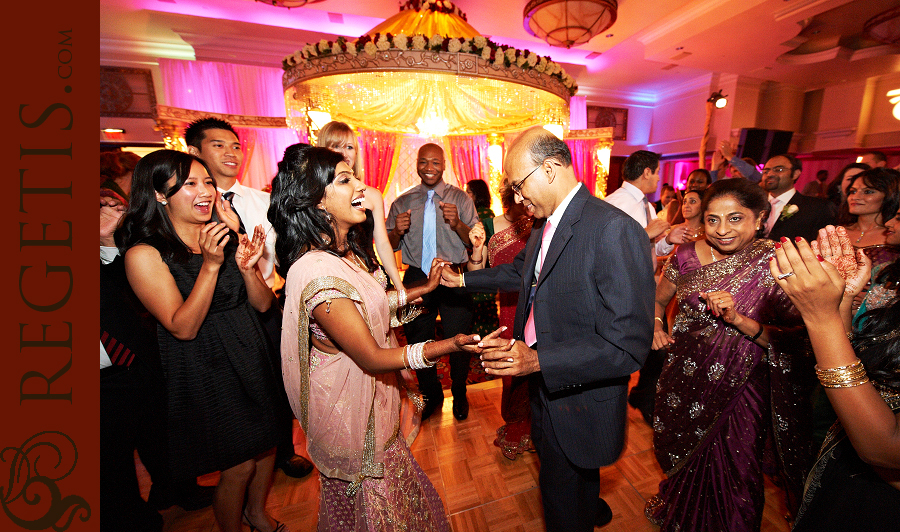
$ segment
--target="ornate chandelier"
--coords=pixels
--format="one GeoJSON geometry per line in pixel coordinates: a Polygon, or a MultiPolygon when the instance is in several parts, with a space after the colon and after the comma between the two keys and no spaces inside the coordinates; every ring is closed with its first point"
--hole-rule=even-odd
{"type": "Polygon", "coordinates": [[[588,42],[592,37],[612,26],[617,19],[617,0],[530,0],[526,5],[523,13],[525,29],[531,34],[545,40],[549,45],[569,48],[588,42]]]}
{"type": "Polygon", "coordinates": [[[567,130],[569,117],[568,100],[578,90],[574,80],[556,63],[532,52],[499,45],[480,35],[465,19],[465,15],[448,0],[409,0],[396,14],[354,41],[343,39],[309,44],[283,60],[283,77],[288,125],[299,130],[305,130],[309,111],[322,111],[353,126],[382,131],[434,136],[500,133],[520,130],[533,125],[556,124],[567,130]]]}

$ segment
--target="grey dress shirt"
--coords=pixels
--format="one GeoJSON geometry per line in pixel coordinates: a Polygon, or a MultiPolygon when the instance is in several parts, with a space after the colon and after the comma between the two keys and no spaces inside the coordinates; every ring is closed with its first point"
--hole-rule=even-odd
{"type": "MultiPolygon", "coordinates": [[[[457,264],[467,261],[468,257],[464,243],[443,219],[443,214],[439,206],[439,202],[456,205],[460,221],[471,227],[478,223],[479,219],[473,202],[466,192],[441,180],[434,188],[435,192],[434,196],[436,221],[436,247],[437,257],[457,264]]],[[[386,224],[387,232],[392,231],[396,226],[396,216],[410,209],[410,227],[407,233],[401,237],[399,247],[402,252],[402,260],[406,265],[422,269],[421,263],[424,216],[424,206],[427,196],[428,188],[421,184],[415,186],[396,198],[390,207],[386,224]]]]}

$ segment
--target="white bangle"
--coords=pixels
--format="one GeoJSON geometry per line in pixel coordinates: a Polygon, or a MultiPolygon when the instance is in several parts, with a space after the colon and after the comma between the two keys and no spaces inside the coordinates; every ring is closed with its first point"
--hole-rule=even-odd
{"type": "Polygon", "coordinates": [[[397,290],[398,296],[398,308],[401,308],[407,306],[407,294],[406,289],[400,288],[397,290]]]}
{"type": "Polygon", "coordinates": [[[418,370],[427,368],[433,366],[436,362],[429,363],[424,356],[424,350],[425,344],[432,342],[434,340],[430,340],[418,343],[406,346],[406,359],[410,369],[418,370]]]}

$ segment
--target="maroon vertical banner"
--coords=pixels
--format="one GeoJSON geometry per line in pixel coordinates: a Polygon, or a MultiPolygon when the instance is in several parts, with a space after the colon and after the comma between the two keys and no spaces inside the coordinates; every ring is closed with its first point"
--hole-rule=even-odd
{"type": "Polygon", "coordinates": [[[99,531],[99,385],[97,332],[99,319],[96,199],[99,143],[99,4],[92,1],[40,0],[4,3],[3,43],[5,72],[1,93],[5,187],[1,210],[7,240],[0,259],[2,294],[0,394],[0,531],[41,530],[99,531]]]}

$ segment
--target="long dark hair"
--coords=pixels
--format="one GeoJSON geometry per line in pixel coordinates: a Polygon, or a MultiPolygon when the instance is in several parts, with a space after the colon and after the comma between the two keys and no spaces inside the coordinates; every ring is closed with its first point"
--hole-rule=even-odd
{"type": "MultiPolygon", "coordinates": [[[[152,152],[143,157],[135,166],[132,179],[131,200],[120,226],[115,233],[115,243],[123,254],[130,248],[137,244],[149,244],[158,250],[163,259],[184,262],[188,260],[192,254],[189,247],[178,236],[163,205],[157,201],[156,192],[160,193],[166,198],[170,198],[179,191],[188,177],[193,163],[198,162],[209,172],[207,165],[200,159],[190,154],[178,151],[165,149],[152,152]],[[170,187],[167,183],[174,177],[176,182],[170,187]]],[[[237,241],[235,234],[229,240],[229,245],[236,245],[237,241]]],[[[219,221],[215,211],[212,217],[213,221],[219,221]]]]}
{"type": "Polygon", "coordinates": [[[491,200],[489,187],[485,181],[481,179],[474,179],[469,181],[466,185],[474,196],[474,203],[476,208],[489,208],[490,206],[491,200]]]}
{"type": "MultiPolygon", "coordinates": [[[[859,329],[854,337],[853,346],[859,359],[863,362],[869,377],[880,383],[896,389],[900,389],[900,334],[897,334],[900,326],[900,298],[894,298],[893,303],[885,307],[869,310],[856,320],[859,329]]],[[[896,260],[883,268],[876,276],[875,282],[883,284],[887,289],[900,290],[900,260],[896,260]]]]}
{"type": "MultiPolygon", "coordinates": [[[[765,222],[765,213],[771,208],[766,193],[757,183],[752,183],[745,179],[725,179],[716,181],[705,190],[702,196],[701,211],[704,217],[711,201],[717,198],[727,196],[733,197],[740,205],[759,215],[762,221],[765,222]]],[[[764,233],[765,225],[763,222],[755,237],[760,238],[764,233]]]]}
{"type": "MultiPolygon", "coordinates": [[[[884,197],[880,211],[881,219],[881,224],[895,216],[900,206],[900,171],[878,167],[865,170],[854,176],[851,185],[857,180],[862,179],[865,186],[869,187],[884,193],[884,197]]],[[[847,211],[849,223],[853,223],[858,220],[858,216],[850,214],[847,211]]],[[[843,203],[842,209],[848,209],[848,202],[846,198],[843,203]]]]}
{"type": "MultiPolygon", "coordinates": [[[[326,213],[317,207],[325,194],[326,186],[332,183],[335,177],[335,167],[344,160],[341,154],[327,148],[310,146],[306,144],[295,144],[285,150],[284,158],[278,165],[278,172],[272,182],[272,189],[267,217],[276,233],[275,250],[278,261],[278,274],[285,278],[291,266],[305,253],[314,249],[324,250],[337,256],[345,256],[348,248],[338,248],[335,230],[326,213]]],[[[358,223],[348,231],[346,243],[350,251],[363,259],[371,272],[377,266],[369,243],[366,247],[362,229],[358,223]]]]}
{"type": "Polygon", "coordinates": [[[868,170],[872,168],[867,164],[854,162],[845,166],[829,184],[827,190],[828,199],[834,203],[838,209],[838,216],[837,221],[838,225],[847,225],[854,222],[856,217],[849,214],[849,206],[842,185],[846,173],[852,169],[868,170]]]}

